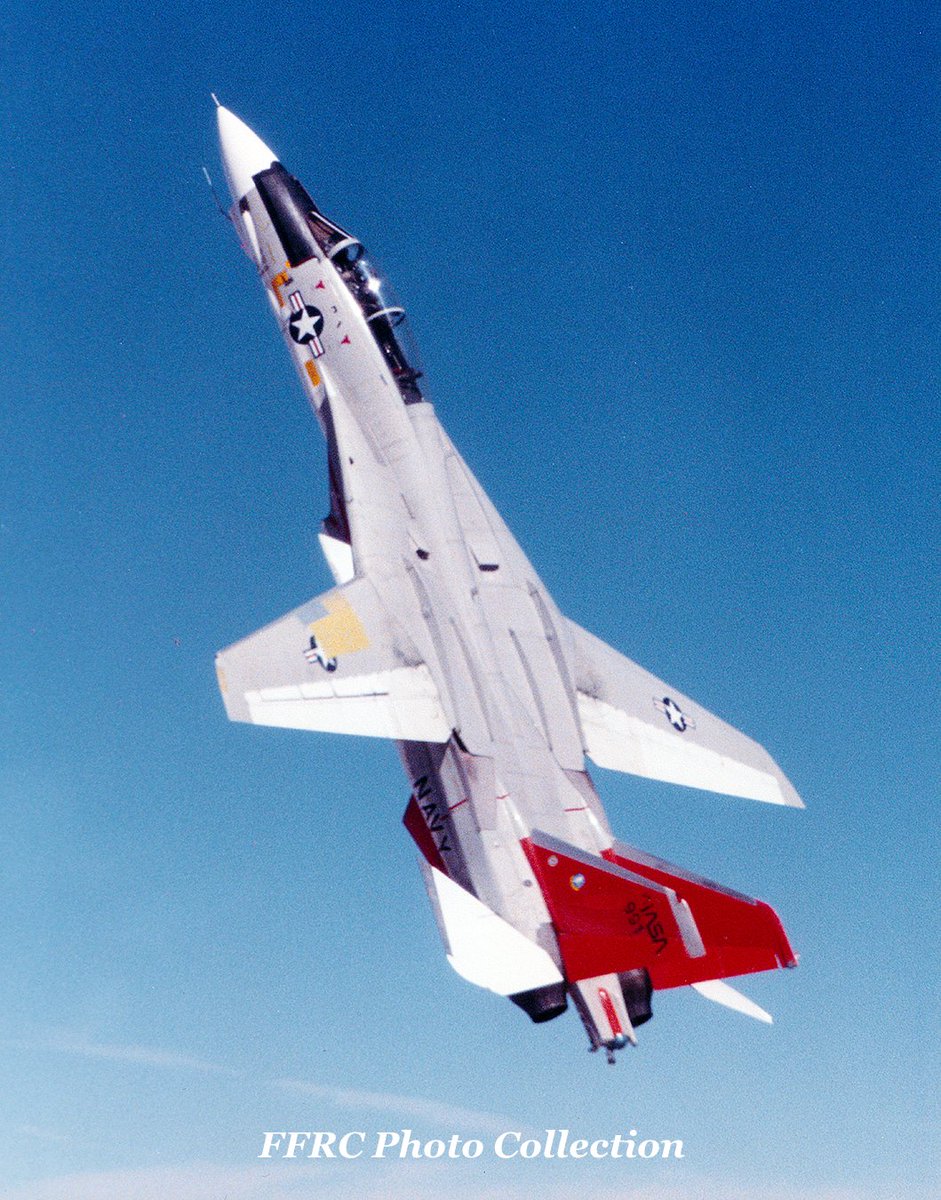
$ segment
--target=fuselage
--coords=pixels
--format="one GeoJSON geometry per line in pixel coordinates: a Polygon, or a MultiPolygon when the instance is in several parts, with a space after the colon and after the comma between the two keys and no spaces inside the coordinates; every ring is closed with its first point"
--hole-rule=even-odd
{"type": "Polygon", "coordinates": [[[419,647],[452,714],[454,733],[448,743],[400,742],[400,752],[419,808],[450,876],[559,961],[549,914],[519,841],[536,828],[597,855],[613,841],[585,765],[564,625],[542,582],[445,435],[400,339],[405,316],[356,240],[322,216],[300,184],[275,162],[231,211],[246,251],[256,264],[307,396],[327,438],[331,480],[331,510],[323,535],[327,557],[338,584],[361,574],[413,593],[424,617],[419,647]]]}
{"type": "Polygon", "coordinates": [[[650,1018],[652,989],[692,985],[711,998],[755,1015],[755,1007],[720,981],[726,976],[795,965],[796,959],[775,913],[768,906],[615,841],[585,767],[586,748],[594,762],[635,774],[791,806],[802,802],[765,749],[563,616],[492,504],[446,435],[429,400],[401,306],[357,239],[327,218],[257,136],[226,109],[218,109],[223,158],[234,203],[230,216],[258,273],[326,441],[330,504],[319,538],[337,586],[216,655],[220,685],[230,718],[292,728],[395,738],[412,788],[403,821],[413,839],[449,960],[463,978],[513,1000],[536,1022],[557,1016],[572,997],[594,1047],[613,1051],[635,1040],[634,1027],[650,1018]]]}

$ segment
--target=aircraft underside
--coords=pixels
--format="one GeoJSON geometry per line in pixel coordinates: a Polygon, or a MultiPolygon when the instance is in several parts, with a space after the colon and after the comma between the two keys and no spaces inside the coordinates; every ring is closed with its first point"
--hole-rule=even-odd
{"type": "MultiPolygon", "coordinates": [[[[471,779],[494,774],[478,765],[456,771],[454,763],[470,758],[454,738],[447,746],[400,742],[400,752],[413,788],[402,820],[422,856],[426,883],[449,960],[459,975],[508,998],[539,1024],[564,1014],[571,999],[587,1031],[592,1048],[613,1051],[636,1041],[635,1029],[651,1018],[653,991],[687,985],[706,985],[725,977],[797,964],[779,919],[770,907],[614,840],[595,855],[540,830],[524,828],[516,805],[513,815],[528,872],[505,879],[500,913],[495,874],[510,861],[505,855],[487,856],[487,839],[475,825],[471,779]],[[518,930],[506,919],[520,913],[514,894],[520,886],[533,888],[545,902],[547,921],[528,934],[536,954],[528,953],[518,930]],[[478,896],[489,892],[493,906],[469,907],[456,889],[478,896]]],[[[715,997],[736,998],[729,988],[715,997]]]]}
{"type": "Polygon", "coordinates": [[[650,1018],[653,991],[690,984],[709,998],[763,1019],[767,1015],[723,982],[724,978],[797,963],[780,923],[770,907],[615,841],[584,762],[645,777],[780,805],[802,806],[790,782],[761,746],[561,614],[496,509],[443,430],[427,397],[403,309],[357,239],[327,218],[264,143],[233,114],[219,107],[220,140],[233,203],[229,216],[258,275],[327,444],[330,508],[319,538],[336,585],[217,655],[218,679],[230,719],[300,730],[389,738],[398,742],[412,789],[405,815],[450,962],[463,978],[508,998],[539,1024],[561,1014],[572,1000],[594,1047],[612,1052],[635,1041],[635,1028],[650,1018]]]}

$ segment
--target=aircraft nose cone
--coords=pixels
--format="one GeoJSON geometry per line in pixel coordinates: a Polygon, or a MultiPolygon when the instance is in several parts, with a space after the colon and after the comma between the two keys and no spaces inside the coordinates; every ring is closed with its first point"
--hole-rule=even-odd
{"type": "Polygon", "coordinates": [[[267,169],[278,160],[273,151],[242,121],[229,110],[220,105],[217,109],[218,127],[222,160],[230,192],[235,203],[239,202],[252,186],[253,176],[267,169]]]}

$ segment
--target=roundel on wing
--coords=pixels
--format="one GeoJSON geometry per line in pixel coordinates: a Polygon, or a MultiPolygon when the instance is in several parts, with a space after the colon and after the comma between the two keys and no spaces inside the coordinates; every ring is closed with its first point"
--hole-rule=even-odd
{"type": "Polygon", "coordinates": [[[696,724],[692,717],[685,713],[671,697],[666,696],[661,699],[654,697],[654,705],[667,719],[675,730],[679,732],[684,732],[688,729],[694,729],[696,724]]]}

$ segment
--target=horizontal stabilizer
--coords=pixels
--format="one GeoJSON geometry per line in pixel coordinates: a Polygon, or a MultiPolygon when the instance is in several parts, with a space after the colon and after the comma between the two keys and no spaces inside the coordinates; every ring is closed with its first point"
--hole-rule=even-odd
{"type": "Polygon", "coordinates": [[[229,719],[296,729],[433,742],[447,742],[452,727],[433,677],[400,620],[394,620],[367,579],[361,578],[329,591],[216,655],[217,672],[229,719]]]}
{"type": "Polygon", "coordinates": [[[797,964],[778,917],[768,905],[708,881],[617,842],[599,858],[542,833],[535,832],[522,843],[538,879],[555,926],[567,976],[570,981],[645,968],[656,990],[797,964]]]}
{"type": "Polygon", "coordinates": [[[692,984],[693,989],[706,998],[714,1002],[768,1024],[773,1024],[773,1017],[753,1001],[722,980],[711,980],[692,984]]]}
{"type": "Polygon", "coordinates": [[[619,842],[603,853],[605,859],[647,878],[653,884],[670,888],[689,907],[706,951],[699,960],[678,967],[664,958],[650,970],[655,987],[666,988],[783,967],[797,966],[797,960],[778,916],[769,905],[619,842]]]}
{"type": "Polygon", "coordinates": [[[704,946],[688,908],[671,889],[547,835],[535,831],[522,844],[540,884],[555,927],[568,980],[576,981],[643,968],[650,970],[662,960],[671,963],[674,971],[682,971],[687,963],[704,955],[704,946]]]}
{"type": "Polygon", "coordinates": [[[503,996],[512,996],[562,982],[562,976],[549,954],[438,869],[421,860],[421,866],[450,964],[457,973],[469,982],[503,996]]]}
{"type": "Polygon", "coordinates": [[[767,750],[571,621],[567,626],[574,643],[575,687],[586,752],[600,767],[720,793],[795,807],[804,807],[798,795],[767,750]]]}

